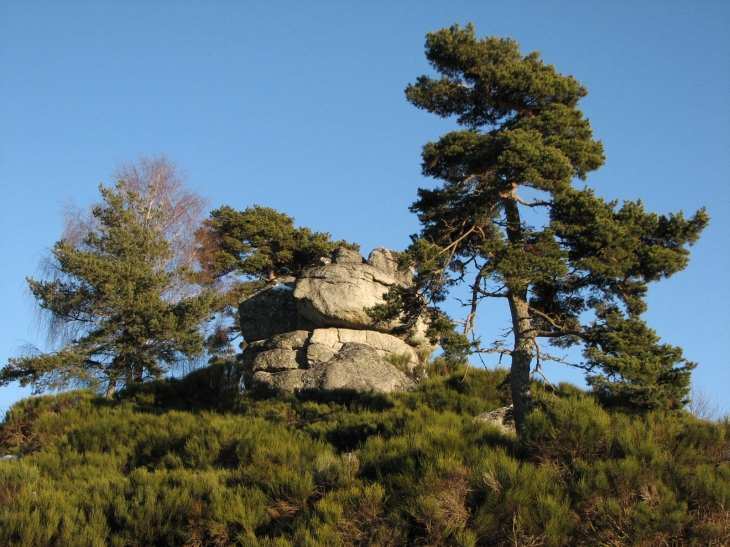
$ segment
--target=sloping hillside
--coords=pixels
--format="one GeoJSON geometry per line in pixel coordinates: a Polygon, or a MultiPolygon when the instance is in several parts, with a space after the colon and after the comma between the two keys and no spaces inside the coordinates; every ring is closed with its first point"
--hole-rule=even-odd
{"type": "Polygon", "coordinates": [[[730,422],[710,423],[684,413],[631,415],[622,409],[602,409],[590,395],[565,384],[555,393],[535,383],[540,409],[531,416],[523,439],[472,419],[476,414],[507,405],[506,372],[458,368],[439,361],[432,366],[431,377],[412,392],[386,395],[311,392],[285,396],[239,391],[239,376],[233,363],[220,362],[185,378],[141,385],[110,402],[84,391],[24,400],[12,407],[0,429],[1,451],[22,457],[0,462],[0,546],[301,546],[410,545],[415,546],[730,545],[730,422]]]}

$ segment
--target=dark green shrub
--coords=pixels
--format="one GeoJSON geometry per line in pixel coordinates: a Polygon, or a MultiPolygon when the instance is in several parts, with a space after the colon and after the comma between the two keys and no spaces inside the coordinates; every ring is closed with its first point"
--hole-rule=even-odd
{"type": "Polygon", "coordinates": [[[725,545],[730,543],[730,449],[730,424],[706,422],[678,412],[639,414],[600,407],[592,396],[565,384],[540,398],[539,409],[530,419],[522,439],[473,420],[475,414],[501,406],[504,371],[470,370],[427,379],[413,392],[388,395],[314,392],[268,398],[245,392],[223,410],[192,396],[169,407],[161,403],[188,380],[132,387],[111,403],[84,391],[26,400],[12,407],[0,429],[3,451],[25,455],[19,460],[0,463],[0,545],[23,546],[239,545],[244,546],[403,546],[626,545],[725,545]]]}
{"type": "Polygon", "coordinates": [[[578,459],[596,458],[610,449],[611,435],[611,419],[592,397],[582,397],[558,398],[548,398],[543,401],[541,408],[532,413],[528,418],[522,441],[531,456],[539,460],[545,460],[563,464],[572,464],[578,459]]]}

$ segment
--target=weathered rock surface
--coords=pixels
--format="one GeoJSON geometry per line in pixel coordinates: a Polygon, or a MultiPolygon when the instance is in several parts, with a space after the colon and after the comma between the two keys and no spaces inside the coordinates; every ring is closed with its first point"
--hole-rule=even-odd
{"type": "Polygon", "coordinates": [[[307,360],[309,366],[314,366],[319,363],[329,361],[337,353],[334,349],[325,345],[316,343],[312,343],[307,348],[307,360]]]}
{"type": "Polygon", "coordinates": [[[382,271],[389,273],[403,286],[409,286],[413,284],[413,280],[414,270],[400,270],[398,263],[398,253],[386,248],[376,248],[370,254],[367,260],[368,264],[382,271]]]}
{"type": "Polygon", "coordinates": [[[264,349],[273,349],[296,350],[304,348],[307,344],[312,334],[309,330],[295,330],[297,331],[288,332],[277,335],[268,340],[261,341],[255,346],[264,349]]]}
{"type": "MultiPolygon", "coordinates": [[[[388,333],[393,331],[394,325],[380,324],[376,326],[364,310],[385,302],[384,297],[393,285],[410,286],[413,282],[413,271],[399,271],[396,252],[383,248],[374,249],[370,254],[367,263],[360,253],[344,248],[339,248],[332,253],[331,258],[323,258],[320,266],[311,268],[303,273],[300,279],[288,278],[282,279],[274,286],[261,291],[239,304],[239,321],[242,334],[247,343],[270,338],[278,334],[296,330],[334,327],[361,330],[375,330],[388,333]]],[[[425,325],[420,323],[408,341],[413,345],[425,345],[425,325]]]]}
{"type": "Polygon", "coordinates": [[[344,345],[331,360],[305,373],[305,376],[310,375],[317,380],[318,387],[323,390],[350,389],[361,391],[387,392],[408,390],[415,388],[415,383],[403,373],[382,359],[372,347],[366,344],[351,342],[344,345]]]}
{"type": "Polygon", "coordinates": [[[479,421],[491,424],[495,426],[504,433],[516,433],[516,429],[513,417],[513,407],[511,405],[507,407],[503,407],[493,411],[480,414],[474,418],[474,421],[479,421]]]}
{"type": "Polygon", "coordinates": [[[263,383],[274,388],[292,392],[303,389],[337,390],[344,389],[385,393],[413,389],[416,384],[403,373],[382,359],[374,348],[366,344],[353,342],[344,344],[330,360],[307,369],[299,369],[276,372],[256,371],[253,375],[253,381],[263,383]]]}
{"type": "Polygon", "coordinates": [[[291,369],[298,369],[302,363],[306,364],[306,353],[285,349],[273,349],[266,351],[259,352],[253,359],[252,366],[252,371],[263,371],[272,372],[291,369]]]}
{"type": "Polygon", "coordinates": [[[240,303],[239,314],[242,334],[247,344],[242,357],[246,373],[246,382],[263,383],[274,388],[292,392],[303,389],[350,389],[383,392],[414,388],[415,382],[386,360],[397,356],[399,369],[405,364],[410,375],[418,370],[419,358],[414,346],[430,348],[425,340],[423,325],[405,341],[391,334],[393,325],[375,325],[364,310],[385,302],[384,296],[393,285],[409,286],[413,284],[413,272],[398,270],[397,253],[383,248],[375,249],[366,261],[359,253],[341,247],[320,261],[321,265],[305,271],[299,279],[288,278],[240,303]]]}
{"type": "Polygon", "coordinates": [[[294,298],[294,281],[292,280],[272,287],[255,294],[239,304],[238,310],[240,327],[243,338],[247,341],[253,341],[267,339],[279,334],[296,330],[298,325],[298,316],[296,302],[294,298]]]}
{"type": "MultiPolygon", "coordinates": [[[[408,355],[411,369],[418,365],[418,356],[415,349],[402,340],[391,335],[375,331],[331,328],[325,329],[316,329],[312,334],[308,351],[313,347],[329,349],[334,353],[340,350],[344,344],[354,342],[366,344],[373,348],[381,358],[393,355],[408,355]]],[[[329,359],[319,359],[324,362],[329,359]]],[[[314,351],[322,351],[318,349],[314,351]]]]}
{"type": "Polygon", "coordinates": [[[261,383],[267,385],[272,388],[290,392],[294,392],[304,388],[304,383],[303,376],[306,370],[302,369],[296,369],[283,372],[270,373],[263,371],[258,371],[253,374],[253,379],[254,383],[261,383]]]}
{"type": "Polygon", "coordinates": [[[361,264],[365,262],[364,257],[357,252],[343,247],[341,247],[332,252],[331,263],[338,264],[361,264]]]}
{"type": "MultiPolygon", "coordinates": [[[[365,309],[385,302],[383,297],[391,287],[399,282],[393,275],[368,264],[343,263],[334,264],[308,269],[297,282],[294,292],[294,297],[299,314],[318,327],[338,327],[356,329],[367,329],[374,328],[372,319],[366,314],[365,309]]],[[[379,326],[378,330],[391,330],[379,326]]]]}
{"type": "Polygon", "coordinates": [[[365,344],[374,349],[377,355],[381,358],[392,356],[408,356],[408,366],[411,370],[418,365],[418,356],[414,348],[394,336],[373,331],[330,328],[328,329],[316,329],[312,332],[301,330],[277,335],[268,340],[257,341],[248,345],[244,351],[243,358],[244,365],[254,371],[276,372],[291,369],[313,367],[332,359],[345,344],[353,342],[365,344]]]}

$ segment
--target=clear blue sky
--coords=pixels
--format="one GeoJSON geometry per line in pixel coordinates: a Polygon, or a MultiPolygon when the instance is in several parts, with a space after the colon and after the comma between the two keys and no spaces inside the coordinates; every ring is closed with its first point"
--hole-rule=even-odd
{"type": "MultiPolygon", "coordinates": [[[[525,53],[536,49],[562,73],[575,75],[591,92],[581,105],[606,148],[607,164],[587,181],[601,195],[611,199],[642,199],[648,210],[664,213],[707,207],[713,221],[693,250],[689,269],[650,287],[648,320],[665,342],[683,347],[688,358],[699,363],[694,382],[730,411],[730,291],[727,286],[730,263],[730,4],[726,1],[472,1],[312,1],[308,2],[160,1],[42,1],[0,2],[0,367],[27,342],[44,348],[44,336],[35,329],[33,306],[26,292],[25,275],[36,275],[38,260],[62,234],[61,205],[70,200],[83,207],[98,198],[98,183],[110,184],[109,175],[117,161],[164,153],[186,169],[189,184],[210,199],[211,207],[265,205],[293,215],[299,224],[360,243],[366,253],[378,245],[403,250],[419,226],[408,210],[419,186],[433,185],[420,175],[420,148],[455,125],[409,106],[402,93],[406,85],[429,70],[422,49],[426,32],[473,21],[479,34],[516,38],[525,53]]],[[[482,311],[482,337],[492,339],[506,314],[495,305],[482,311]]],[[[29,392],[14,385],[0,390],[0,412],[29,392]]],[[[547,370],[551,380],[582,381],[575,371],[556,366],[547,370]]]]}

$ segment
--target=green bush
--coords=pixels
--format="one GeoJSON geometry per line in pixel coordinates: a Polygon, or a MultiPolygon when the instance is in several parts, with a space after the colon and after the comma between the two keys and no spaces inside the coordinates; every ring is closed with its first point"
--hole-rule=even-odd
{"type": "Polygon", "coordinates": [[[542,396],[520,439],[472,419],[475,415],[505,405],[505,371],[435,368],[414,392],[385,395],[349,392],[272,395],[227,392],[226,368],[177,380],[132,387],[111,403],[84,391],[27,399],[15,404],[0,427],[1,451],[22,456],[19,460],[0,462],[0,546],[37,546],[355,546],[674,545],[726,545],[730,543],[730,422],[712,423],[677,413],[636,414],[617,408],[605,409],[590,395],[566,384],[542,396]]]}

